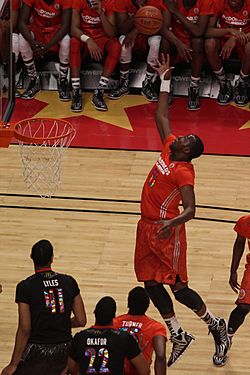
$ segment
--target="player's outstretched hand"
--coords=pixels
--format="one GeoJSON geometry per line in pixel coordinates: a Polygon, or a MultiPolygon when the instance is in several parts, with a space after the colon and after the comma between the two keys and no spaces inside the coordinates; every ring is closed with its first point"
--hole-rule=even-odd
{"type": "Polygon", "coordinates": [[[161,80],[170,80],[171,76],[171,70],[175,67],[171,67],[169,66],[170,62],[170,58],[168,54],[165,56],[162,52],[160,58],[161,59],[156,59],[155,64],[151,64],[152,68],[156,71],[159,76],[160,76],[161,80]]]}
{"type": "Polygon", "coordinates": [[[160,239],[165,239],[169,237],[172,231],[172,224],[170,220],[161,220],[156,223],[161,224],[161,225],[157,233],[157,238],[160,239]]]}
{"type": "Polygon", "coordinates": [[[239,293],[238,292],[240,288],[240,285],[237,280],[237,272],[232,272],[230,276],[229,283],[232,289],[235,293],[239,293]]]}

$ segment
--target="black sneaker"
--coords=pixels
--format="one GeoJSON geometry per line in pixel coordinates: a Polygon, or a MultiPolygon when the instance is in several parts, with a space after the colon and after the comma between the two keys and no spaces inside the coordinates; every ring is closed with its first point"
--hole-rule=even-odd
{"type": "Polygon", "coordinates": [[[232,345],[232,337],[228,336],[228,341],[226,345],[225,344],[224,354],[223,356],[219,356],[215,353],[213,356],[213,362],[215,366],[220,367],[224,366],[227,362],[228,360],[228,358],[227,354],[230,349],[232,345]]]}
{"type": "Polygon", "coordinates": [[[192,110],[193,111],[198,110],[200,109],[199,98],[199,87],[190,87],[188,90],[188,104],[187,106],[188,110],[192,110]]]}
{"type": "Polygon", "coordinates": [[[172,351],[170,355],[170,357],[168,361],[168,367],[172,366],[180,357],[184,352],[192,343],[195,339],[190,333],[184,331],[175,336],[172,336],[170,339],[173,344],[172,351]]]}
{"type": "Polygon", "coordinates": [[[235,82],[234,93],[234,100],[236,105],[239,106],[245,106],[248,102],[248,95],[247,90],[246,83],[241,81],[242,80],[238,80],[235,82]]]}
{"type": "Polygon", "coordinates": [[[209,327],[209,331],[212,333],[214,340],[215,345],[215,349],[214,358],[217,357],[225,357],[230,347],[230,341],[227,332],[227,324],[224,318],[218,318],[215,323],[213,327],[209,327]]]}
{"type": "Polygon", "coordinates": [[[154,101],[158,101],[158,95],[155,90],[153,85],[152,81],[143,81],[142,85],[142,89],[141,92],[144,97],[149,101],[154,102],[154,101]]]}
{"type": "Polygon", "coordinates": [[[106,104],[103,98],[103,91],[97,89],[96,91],[95,89],[92,99],[92,103],[95,107],[98,110],[103,111],[107,111],[108,109],[106,104]]]}
{"type": "Polygon", "coordinates": [[[220,84],[220,88],[219,93],[217,99],[217,103],[221,105],[226,105],[230,103],[233,97],[233,89],[230,81],[228,80],[224,81],[221,81],[220,84]]]}
{"type": "Polygon", "coordinates": [[[40,82],[39,78],[34,78],[36,79],[31,79],[27,88],[24,92],[21,97],[23,99],[27,99],[29,100],[34,98],[37,93],[41,90],[40,82]]]}
{"type": "Polygon", "coordinates": [[[69,84],[67,79],[65,78],[61,79],[58,79],[58,89],[59,99],[62,101],[69,101],[70,99],[69,84]]]}
{"type": "Polygon", "coordinates": [[[116,100],[129,93],[129,89],[128,86],[127,81],[123,80],[121,80],[118,87],[116,89],[109,92],[108,97],[109,99],[116,100]]]}
{"type": "Polygon", "coordinates": [[[80,89],[73,89],[72,92],[72,96],[71,111],[76,112],[81,112],[82,110],[82,94],[80,89]]]}

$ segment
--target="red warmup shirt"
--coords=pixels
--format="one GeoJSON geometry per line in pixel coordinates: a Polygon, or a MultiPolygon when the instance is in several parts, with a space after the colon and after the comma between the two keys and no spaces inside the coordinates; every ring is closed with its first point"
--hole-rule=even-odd
{"type": "MultiPolygon", "coordinates": [[[[132,0],[116,0],[115,3],[114,9],[116,12],[123,13],[128,13],[129,16],[133,16],[136,12],[137,10],[136,6],[133,4],[132,0]]],[[[163,0],[147,0],[146,3],[146,5],[154,6],[162,11],[164,11],[166,8],[167,7],[163,4],[163,0]]]]}
{"type": "MultiPolygon", "coordinates": [[[[78,10],[80,14],[81,21],[80,22],[80,29],[87,35],[94,38],[102,37],[106,34],[103,28],[100,16],[96,10],[90,8],[86,0],[73,0],[72,8],[78,10]]],[[[110,16],[114,14],[114,0],[102,0],[102,8],[107,16],[110,16]]]]}
{"type": "MultiPolygon", "coordinates": [[[[184,15],[189,21],[193,23],[197,23],[199,15],[200,16],[210,15],[214,14],[213,5],[213,1],[211,0],[197,0],[194,6],[189,9],[186,9],[183,4],[183,0],[176,0],[179,9],[182,15],[184,15]]],[[[172,30],[175,35],[180,38],[189,38],[191,34],[190,33],[181,22],[179,19],[177,19],[173,14],[172,17],[172,30]]]]}
{"type": "Polygon", "coordinates": [[[52,27],[60,25],[62,20],[62,10],[71,8],[72,4],[72,0],[55,0],[50,6],[42,0],[23,0],[24,4],[32,8],[32,13],[30,21],[31,24],[41,28],[52,27]]]}
{"type": "MultiPolygon", "coordinates": [[[[245,237],[248,242],[249,252],[250,250],[250,215],[248,215],[241,217],[236,223],[236,224],[234,227],[235,232],[240,235],[240,236],[245,237]]],[[[247,263],[250,264],[250,252],[247,256],[247,263]]]]}
{"type": "Polygon", "coordinates": [[[180,214],[178,206],[181,200],[180,188],[186,185],[194,186],[194,168],[191,162],[179,161],[174,161],[170,160],[170,145],[176,137],[174,135],[170,134],[165,140],[162,153],[152,169],[151,170],[145,182],[142,193],[141,202],[141,211],[142,217],[152,220],[169,219],[175,217],[180,214]]]}
{"type": "Polygon", "coordinates": [[[239,30],[241,28],[243,32],[248,33],[250,32],[250,0],[244,0],[241,10],[235,12],[230,6],[227,0],[214,0],[214,12],[218,17],[219,23],[219,27],[224,28],[235,28],[239,30]]]}
{"type": "MultiPolygon", "coordinates": [[[[167,341],[166,328],[164,325],[149,317],[145,315],[135,315],[125,314],[117,317],[113,320],[114,328],[124,331],[129,332],[135,338],[139,345],[148,364],[150,365],[152,361],[153,347],[153,338],[156,336],[163,336],[167,341]]],[[[138,374],[133,365],[129,361],[125,361],[125,375],[138,375],[138,374]]]]}
{"type": "Polygon", "coordinates": [[[19,9],[20,7],[20,0],[12,0],[12,10],[15,11],[19,9]]]}

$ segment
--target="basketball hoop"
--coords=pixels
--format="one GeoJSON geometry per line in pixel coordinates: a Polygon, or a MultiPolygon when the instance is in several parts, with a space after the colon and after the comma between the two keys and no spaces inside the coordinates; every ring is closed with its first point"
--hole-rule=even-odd
{"type": "Polygon", "coordinates": [[[24,180],[27,187],[37,192],[42,197],[51,197],[59,187],[61,174],[61,164],[63,153],[70,145],[74,137],[76,132],[74,128],[69,122],[60,119],[42,118],[36,118],[32,119],[26,119],[17,123],[14,128],[14,137],[18,140],[21,159],[22,159],[24,180]]]}

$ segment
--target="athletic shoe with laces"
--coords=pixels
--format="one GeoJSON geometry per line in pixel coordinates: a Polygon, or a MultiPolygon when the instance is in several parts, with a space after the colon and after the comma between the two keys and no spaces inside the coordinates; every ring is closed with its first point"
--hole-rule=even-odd
{"type": "Polygon", "coordinates": [[[152,81],[143,81],[142,85],[142,89],[141,92],[144,97],[149,101],[154,102],[154,101],[158,101],[158,95],[155,90],[152,81]]]}
{"type": "Polygon", "coordinates": [[[246,83],[240,80],[238,80],[235,82],[234,93],[234,100],[236,105],[239,106],[245,106],[248,102],[248,95],[247,90],[246,83]]]}
{"type": "Polygon", "coordinates": [[[233,90],[230,80],[220,81],[220,88],[219,93],[217,99],[217,103],[220,105],[226,105],[230,103],[233,97],[233,90]]]}
{"type": "Polygon", "coordinates": [[[72,98],[71,111],[76,112],[81,112],[82,110],[82,94],[80,89],[73,89],[72,92],[72,98]]]}
{"type": "Polygon", "coordinates": [[[95,107],[98,110],[103,111],[107,111],[108,109],[106,104],[103,98],[103,92],[104,91],[96,89],[98,90],[95,90],[92,99],[92,103],[95,107]]]}
{"type": "Polygon", "coordinates": [[[215,345],[215,350],[214,357],[225,357],[230,347],[230,341],[227,332],[227,324],[224,318],[217,318],[215,323],[214,325],[209,327],[209,332],[211,332],[213,336],[215,345]]]}
{"type": "Polygon", "coordinates": [[[190,87],[188,90],[188,104],[187,106],[188,110],[192,110],[192,111],[201,109],[200,108],[199,99],[199,87],[190,87]]]}
{"type": "Polygon", "coordinates": [[[62,101],[69,101],[70,99],[69,84],[67,79],[65,78],[61,79],[58,79],[58,89],[59,99],[62,101]]]}
{"type": "Polygon", "coordinates": [[[170,357],[168,361],[168,367],[172,366],[192,343],[195,339],[190,333],[183,331],[176,336],[172,336],[170,339],[173,344],[172,351],[170,355],[170,357]]]}
{"type": "Polygon", "coordinates": [[[41,89],[39,77],[38,77],[34,79],[30,79],[30,80],[29,84],[27,88],[24,92],[21,97],[24,99],[28,99],[29,100],[34,98],[35,96],[41,89]]]}
{"type": "Polygon", "coordinates": [[[124,80],[120,80],[119,86],[115,89],[109,92],[108,97],[109,99],[116,100],[129,93],[129,89],[128,86],[127,81],[124,80]]]}

